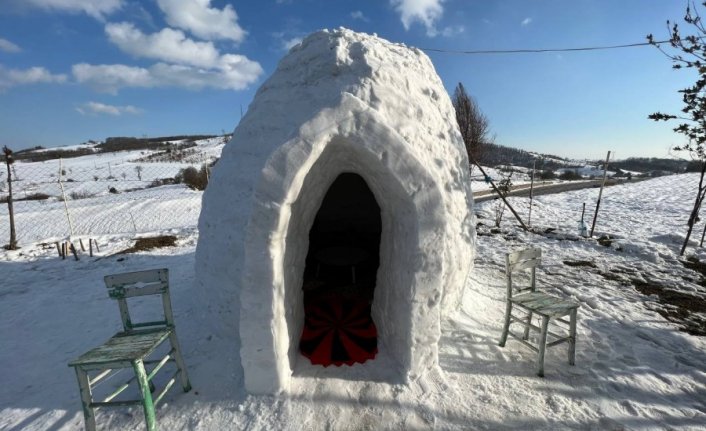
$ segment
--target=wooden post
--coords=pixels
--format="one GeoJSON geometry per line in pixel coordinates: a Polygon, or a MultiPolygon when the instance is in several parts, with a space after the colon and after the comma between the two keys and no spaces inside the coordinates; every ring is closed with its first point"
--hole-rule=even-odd
{"type": "Polygon", "coordinates": [[[70,250],[74,256],[75,260],[77,261],[79,260],[78,253],[77,249],[76,248],[72,242],[70,242],[69,245],[70,250]]]}
{"type": "Polygon", "coordinates": [[[528,218],[528,226],[531,226],[531,217],[533,198],[533,187],[536,169],[536,160],[533,161],[533,166],[531,180],[530,191],[529,196],[530,202],[528,218]]]}
{"type": "Polygon", "coordinates": [[[96,248],[97,253],[98,252],[100,252],[98,243],[96,239],[93,240],[96,248]]]}
{"type": "Polygon", "coordinates": [[[608,151],[606,161],[604,167],[604,175],[599,194],[597,202],[593,220],[589,237],[593,237],[594,230],[601,201],[602,194],[605,184],[607,176],[607,169],[611,151],[608,151]]]}
{"type": "Polygon", "coordinates": [[[91,238],[89,238],[89,256],[92,257],[93,257],[93,239],[91,238]]]}
{"type": "MultiPolygon", "coordinates": [[[[498,194],[505,204],[510,210],[525,231],[528,231],[528,229],[512,206],[508,202],[505,197],[497,188],[491,178],[489,181],[494,191],[498,194]]],[[[483,169],[476,161],[472,162],[478,167],[481,172],[486,178],[490,178],[483,169]]]]}
{"type": "Polygon", "coordinates": [[[61,255],[62,259],[65,259],[66,257],[67,252],[66,247],[66,242],[62,242],[61,245],[61,255]]]}
{"type": "Polygon", "coordinates": [[[80,246],[82,252],[85,252],[86,250],[83,243],[81,238],[79,238],[79,242],[80,246]]]}
{"type": "Polygon", "coordinates": [[[5,162],[7,166],[8,197],[7,203],[9,216],[10,230],[10,239],[7,249],[12,250],[17,249],[17,245],[15,225],[14,219],[13,200],[11,166],[14,162],[13,155],[12,157],[13,152],[6,146],[4,146],[3,150],[5,157],[5,162]]]}

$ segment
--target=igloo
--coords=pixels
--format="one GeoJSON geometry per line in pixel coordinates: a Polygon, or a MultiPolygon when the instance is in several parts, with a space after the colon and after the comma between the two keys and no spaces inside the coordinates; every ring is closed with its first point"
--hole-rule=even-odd
{"type": "MultiPolygon", "coordinates": [[[[415,379],[437,365],[441,317],[457,308],[474,258],[475,230],[467,157],[456,124],[452,104],[428,57],[419,50],[345,29],[312,33],[282,59],[273,75],[262,85],[215,166],[203,200],[196,257],[196,278],[209,321],[222,339],[239,349],[239,357],[226,360],[242,371],[247,392],[262,394],[286,392],[299,363],[309,361],[298,352],[305,318],[305,282],[319,276],[320,262],[312,269],[312,258],[320,245],[341,245],[366,239],[371,303],[370,314],[377,328],[379,358],[349,367],[344,365],[331,372],[347,373],[347,369],[387,367],[381,374],[403,381],[415,379]]],[[[347,277],[350,269],[355,286],[355,264],[336,276],[347,277]]]]}

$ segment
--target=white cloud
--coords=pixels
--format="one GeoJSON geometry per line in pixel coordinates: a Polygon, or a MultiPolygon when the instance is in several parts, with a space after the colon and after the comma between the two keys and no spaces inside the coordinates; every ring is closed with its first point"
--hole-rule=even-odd
{"type": "Polygon", "coordinates": [[[195,90],[210,88],[229,90],[241,90],[256,81],[263,71],[259,63],[252,61],[241,55],[227,54],[220,57],[218,68],[206,69],[184,65],[178,65],[158,63],[148,68],[136,67],[118,64],[108,65],[92,65],[83,63],[74,65],[72,69],[75,79],[80,83],[88,85],[97,91],[115,94],[122,88],[131,87],[153,88],[170,86],[195,90]]]}
{"type": "Polygon", "coordinates": [[[530,24],[533,20],[531,17],[526,17],[521,23],[522,26],[526,26],[530,24]]]}
{"type": "Polygon", "coordinates": [[[21,48],[17,45],[13,43],[8,40],[1,38],[0,39],[0,51],[4,51],[10,53],[16,53],[21,51],[21,48]]]}
{"type": "Polygon", "coordinates": [[[84,115],[88,115],[93,114],[93,115],[102,114],[117,116],[124,114],[138,114],[142,112],[142,110],[131,105],[121,106],[110,105],[92,101],[86,103],[81,106],[76,108],[78,112],[84,115]]]}
{"type": "Polygon", "coordinates": [[[282,41],[282,48],[287,51],[293,47],[299,44],[304,39],[301,37],[295,37],[290,39],[282,41]]]}
{"type": "Polygon", "coordinates": [[[275,43],[272,49],[279,51],[289,51],[293,47],[302,42],[303,36],[300,31],[282,32],[275,32],[271,33],[275,43]]]}
{"type": "Polygon", "coordinates": [[[97,19],[103,19],[104,16],[116,11],[122,7],[124,2],[123,0],[25,0],[26,4],[48,10],[55,10],[64,11],[72,13],[85,13],[97,19]]]}
{"type": "Polygon", "coordinates": [[[411,24],[417,21],[421,22],[426,28],[426,32],[428,36],[433,37],[437,35],[436,24],[443,14],[443,9],[442,4],[445,0],[390,0],[391,4],[400,15],[401,20],[406,30],[409,30],[411,24]]]}
{"type": "Polygon", "coordinates": [[[188,31],[198,37],[209,40],[218,39],[229,39],[240,43],[246,36],[246,31],[241,28],[237,21],[238,17],[232,5],[228,4],[222,9],[210,8],[210,0],[156,0],[160,8],[165,13],[167,22],[171,25],[188,31]]]}
{"type": "Polygon", "coordinates": [[[133,67],[124,65],[99,65],[79,64],[74,66],[73,71],[75,77],[79,82],[86,83],[99,91],[113,93],[124,87],[149,87],[172,86],[194,89],[213,88],[239,90],[256,81],[263,71],[260,65],[244,56],[235,54],[221,54],[211,42],[199,42],[188,39],[182,31],[167,28],[152,34],[144,34],[129,23],[107,24],[106,31],[110,40],[124,51],[135,56],[156,59],[162,61],[148,68],[133,67]]]}
{"type": "Polygon", "coordinates": [[[169,62],[209,68],[217,66],[221,55],[211,42],[199,42],[188,39],[182,31],[166,28],[159,32],[147,35],[143,33],[130,23],[107,24],[105,30],[109,40],[125,52],[135,56],[155,59],[169,62]]]}
{"type": "Polygon", "coordinates": [[[370,22],[370,20],[369,18],[365,16],[363,12],[359,10],[351,12],[350,16],[354,19],[361,20],[365,22],[370,22]]]}
{"type": "Polygon", "coordinates": [[[73,65],[72,70],[74,78],[80,83],[85,83],[93,87],[98,91],[116,94],[117,90],[123,87],[149,87],[154,86],[153,79],[149,71],[143,68],[124,65],[91,65],[84,63],[73,65]]]}
{"type": "Polygon", "coordinates": [[[0,92],[12,87],[19,85],[23,85],[39,83],[65,83],[68,77],[64,74],[53,74],[43,67],[32,67],[24,70],[14,69],[8,69],[0,65],[0,92]]]}
{"type": "Polygon", "coordinates": [[[441,35],[445,37],[452,37],[456,36],[465,32],[465,27],[461,25],[457,25],[459,26],[448,26],[446,27],[441,31],[441,35]]]}

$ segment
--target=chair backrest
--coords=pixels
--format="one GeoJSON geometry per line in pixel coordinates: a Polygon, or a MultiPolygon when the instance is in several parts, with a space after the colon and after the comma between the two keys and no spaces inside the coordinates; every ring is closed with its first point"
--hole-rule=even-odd
{"type": "Polygon", "coordinates": [[[129,331],[139,328],[152,328],[173,326],[173,318],[169,293],[168,272],[167,268],[157,269],[108,275],[104,279],[108,291],[109,297],[117,300],[119,305],[121,318],[124,330],[129,331]],[[147,295],[161,295],[164,313],[163,320],[140,322],[132,322],[128,308],[127,299],[147,295]]]}
{"type": "Polygon", "coordinates": [[[541,263],[541,249],[537,248],[529,248],[510,252],[506,256],[507,298],[511,298],[514,290],[523,291],[535,291],[536,287],[536,269],[541,263]],[[525,287],[514,287],[512,274],[518,271],[523,271],[525,270],[531,270],[531,274],[530,285],[525,287]]]}

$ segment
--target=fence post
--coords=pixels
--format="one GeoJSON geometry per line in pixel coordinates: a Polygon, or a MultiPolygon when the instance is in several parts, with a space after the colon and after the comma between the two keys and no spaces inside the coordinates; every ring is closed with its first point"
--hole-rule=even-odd
{"type": "Polygon", "coordinates": [[[70,231],[70,235],[73,236],[74,232],[73,225],[68,206],[62,181],[63,169],[63,160],[61,157],[59,160],[59,170],[58,181],[61,191],[62,201],[63,199],[66,214],[69,226],[70,231]]]}
{"type": "Polygon", "coordinates": [[[531,218],[533,199],[533,188],[534,180],[536,172],[536,160],[534,160],[533,163],[530,188],[529,197],[530,203],[529,208],[528,221],[527,225],[531,227],[531,218]]]}
{"type": "Polygon", "coordinates": [[[7,168],[8,196],[8,202],[7,200],[10,226],[10,240],[7,249],[10,250],[17,250],[17,243],[14,216],[13,202],[12,183],[12,179],[11,166],[14,162],[12,155],[13,152],[6,146],[3,147],[3,152],[5,156],[5,161],[7,168]]]}

